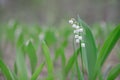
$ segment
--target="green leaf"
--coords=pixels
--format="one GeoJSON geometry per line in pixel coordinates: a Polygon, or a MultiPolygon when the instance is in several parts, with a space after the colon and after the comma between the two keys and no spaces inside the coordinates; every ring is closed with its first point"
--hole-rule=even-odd
{"type": "Polygon", "coordinates": [[[22,48],[17,48],[16,57],[16,62],[18,74],[18,79],[21,80],[28,80],[27,71],[25,60],[25,58],[24,54],[21,49],[22,48]]]}
{"type": "Polygon", "coordinates": [[[108,37],[103,45],[103,46],[100,51],[98,55],[96,66],[96,67],[94,75],[94,79],[97,75],[97,73],[100,67],[101,68],[102,67],[104,63],[108,56],[109,56],[110,52],[117,42],[119,40],[120,36],[120,25],[118,25],[111,33],[108,37]]]}
{"type": "Polygon", "coordinates": [[[79,66],[77,60],[76,63],[77,75],[78,73],[77,77],[78,75],[78,80],[84,80],[83,72],[81,70],[79,66]]]}
{"type": "Polygon", "coordinates": [[[65,72],[64,74],[66,77],[74,64],[77,58],[79,53],[79,48],[70,58],[68,61],[68,62],[65,67],[65,71],[64,69],[65,72]]]}
{"type": "Polygon", "coordinates": [[[41,65],[36,69],[31,78],[31,80],[36,80],[40,74],[43,68],[45,63],[41,63],[43,64],[39,64],[41,65]]]}
{"type": "Polygon", "coordinates": [[[60,55],[61,58],[62,66],[63,68],[65,65],[66,59],[64,51],[64,47],[59,47],[61,48],[56,49],[55,58],[56,61],[60,55]]]}
{"type": "Polygon", "coordinates": [[[53,31],[50,29],[46,31],[45,36],[45,40],[48,45],[48,46],[54,44],[56,41],[56,37],[54,31],[53,31]]]}
{"type": "Polygon", "coordinates": [[[89,28],[89,26],[79,18],[78,19],[79,25],[83,27],[84,32],[82,34],[83,38],[82,42],[86,43],[85,44],[85,47],[81,47],[82,53],[82,55],[83,61],[88,72],[88,76],[90,80],[92,75],[93,75],[93,71],[95,67],[97,56],[97,50],[95,42],[91,31],[89,28]]]}
{"type": "Polygon", "coordinates": [[[120,73],[120,64],[118,64],[110,70],[106,80],[115,80],[115,79],[120,73]]]}
{"type": "Polygon", "coordinates": [[[34,73],[37,63],[37,58],[36,51],[31,41],[29,41],[28,45],[26,47],[26,51],[28,54],[30,61],[32,73],[34,73]]]}
{"type": "Polygon", "coordinates": [[[17,70],[17,66],[15,61],[14,66],[14,72],[16,75],[18,71],[17,70]]]}
{"type": "Polygon", "coordinates": [[[23,33],[22,35],[21,33],[16,44],[17,47],[21,47],[23,45],[24,41],[23,33]]]}
{"type": "Polygon", "coordinates": [[[18,22],[16,21],[10,21],[10,25],[9,23],[6,30],[8,31],[6,31],[8,40],[12,42],[14,42],[15,38],[15,34],[14,36],[15,32],[16,28],[17,28],[18,22]]]}
{"type": "Polygon", "coordinates": [[[0,69],[7,80],[15,80],[15,78],[14,78],[12,73],[8,67],[7,67],[4,63],[0,58],[0,69]]]}
{"type": "Polygon", "coordinates": [[[45,42],[43,41],[42,40],[42,45],[43,53],[45,57],[48,71],[48,76],[52,78],[50,79],[53,79],[53,68],[54,70],[52,60],[50,54],[50,52],[45,42]]]}

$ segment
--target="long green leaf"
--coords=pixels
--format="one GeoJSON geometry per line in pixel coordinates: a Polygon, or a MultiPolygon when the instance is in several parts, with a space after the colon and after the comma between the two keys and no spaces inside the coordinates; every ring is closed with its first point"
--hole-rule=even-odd
{"type": "Polygon", "coordinates": [[[65,67],[65,71],[64,69],[65,73],[64,73],[66,77],[74,64],[77,58],[79,53],[79,48],[71,57],[68,61],[68,62],[65,67]]]}
{"type": "Polygon", "coordinates": [[[28,78],[27,73],[27,69],[25,61],[24,47],[23,42],[24,44],[24,41],[23,34],[21,34],[18,39],[17,43],[16,44],[16,61],[14,66],[15,70],[14,72],[17,73],[18,77],[18,80],[27,80],[28,78]]]}
{"type": "Polygon", "coordinates": [[[32,73],[34,73],[37,63],[37,58],[36,51],[31,41],[29,41],[28,45],[26,47],[26,51],[28,54],[30,61],[32,73]]]}
{"type": "Polygon", "coordinates": [[[56,41],[56,37],[54,31],[52,29],[48,29],[45,34],[45,40],[48,46],[54,44],[56,41]]]}
{"type": "Polygon", "coordinates": [[[48,71],[48,76],[49,76],[51,80],[53,79],[53,68],[54,70],[52,60],[50,54],[50,52],[45,42],[43,41],[42,40],[42,45],[43,53],[45,57],[48,71]]]}
{"type": "Polygon", "coordinates": [[[81,47],[82,53],[82,55],[83,61],[88,72],[88,76],[90,80],[91,80],[91,76],[93,75],[93,71],[95,67],[97,56],[97,50],[95,42],[91,31],[89,28],[89,26],[79,18],[78,19],[79,25],[82,26],[84,31],[82,35],[83,37],[82,43],[83,42],[85,42],[85,47],[81,47]]]}
{"type": "Polygon", "coordinates": [[[120,64],[117,65],[110,70],[106,80],[115,80],[115,79],[120,73],[120,64]]]}
{"type": "Polygon", "coordinates": [[[36,80],[41,72],[43,68],[45,63],[43,63],[41,64],[40,65],[38,68],[39,69],[36,69],[31,78],[31,80],[36,80]]]}
{"type": "Polygon", "coordinates": [[[0,59],[0,69],[4,75],[7,80],[15,80],[12,73],[9,68],[5,65],[3,61],[0,59]]]}
{"type": "Polygon", "coordinates": [[[81,70],[79,66],[77,60],[76,63],[77,75],[78,73],[77,77],[78,75],[78,80],[84,80],[83,72],[81,70]]]}
{"type": "Polygon", "coordinates": [[[21,47],[22,46],[24,42],[24,38],[23,34],[20,34],[20,35],[16,44],[17,47],[21,47]]]}
{"type": "Polygon", "coordinates": [[[64,52],[64,48],[62,47],[61,47],[57,49],[55,55],[55,60],[58,59],[59,55],[61,57],[62,67],[66,66],[65,65],[66,59],[64,52]]]}
{"type": "Polygon", "coordinates": [[[96,66],[96,67],[94,75],[94,80],[97,75],[97,71],[98,73],[99,68],[101,68],[108,56],[109,56],[110,52],[117,42],[119,40],[120,36],[120,25],[118,25],[111,33],[108,37],[103,45],[103,46],[100,51],[98,55],[96,66]]]}
{"type": "Polygon", "coordinates": [[[7,32],[7,37],[9,41],[14,42],[15,40],[15,36],[14,36],[16,28],[17,28],[18,22],[16,21],[10,21],[10,24],[8,25],[6,31],[7,29],[6,34],[7,32]]]}
{"type": "Polygon", "coordinates": [[[18,74],[18,79],[21,80],[28,80],[27,71],[25,60],[25,58],[24,54],[21,49],[22,48],[17,48],[16,57],[16,62],[18,74]]]}

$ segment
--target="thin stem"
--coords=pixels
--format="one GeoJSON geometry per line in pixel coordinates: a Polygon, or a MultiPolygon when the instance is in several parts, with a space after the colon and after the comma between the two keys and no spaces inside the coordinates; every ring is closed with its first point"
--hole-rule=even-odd
{"type": "MultiPolygon", "coordinates": [[[[75,67],[77,71],[78,80],[81,80],[82,79],[83,80],[83,77],[79,76],[82,75],[83,72],[81,73],[79,68],[78,60],[77,57],[76,57],[76,59],[75,59],[75,67]]],[[[74,48],[74,53],[76,49],[76,46],[75,46],[75,39],[73,38],[73,48],[74,48]]],[[[79,56],[76,53],[75,56],[79,56]]],[[[75,36],[75,35],[74,35],[75,36]]],[[[83,68],[83,67],[82,68],[83,68]]],[[[83,69],[82,69],[83,70],[83,69]]]]}
{"type": "Polygon", "coordinates": [[[81,80],[79,67],[78,62],[76,59],[76,66],[77,72],[78,80],[81,80]]]}
{"type": "Polygon", "coordinates": [[[81,51],[81,58],[82,70],[82,71],[84,75],[84,71],[83,60],[83,56],[81,51]]]}

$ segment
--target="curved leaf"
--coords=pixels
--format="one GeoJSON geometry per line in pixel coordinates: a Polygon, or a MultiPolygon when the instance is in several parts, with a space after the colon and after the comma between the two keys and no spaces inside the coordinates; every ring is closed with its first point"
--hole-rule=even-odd
{"type": "Polygon", "coordinates": [[[45,42],[43,41],[42,40],[42,45],[43,53],[45,57],[48,71],[48,75],[51,80],[55,80],[53,78],[53,68],[54,70],[52,60],[50,54],[50,52],[45,42]]]}
{"type": "Polygon", "coordinates": [[[83,42],[85,42],[86,47],[85,45],[85,47],[81,47],[82,57],[84,63],[87,70],[89,79],[91,79],[91,77],[93,74],[93,70],[94,70],[97,58],[97,50],[95,42],[91,31],[89,28],[89,26],[79,18],[78,19],[79,25],[82,26],[84,31],[82,35],[83,37],[82,43],[83,42]]]}
{"type": "Polygon", "coordinates": [[[120,73],[120,64],[117,65],[110,70],[106,80],[115,80],[115,79],[120,73]]]}
{"type": "Polygon", "coordinates": [[[7,80],[15,80],[12,73],[9,68],[5,65],[3,61],[0,59],[0,69],[4,75],[7,80]]]}
{"type": "Polygon", "coordinates": [[[65,70],[65,76],[67,76],[72,67],[75,62],[77,58],[79,53],[79,48],[70,58],[68,61],[67,66],[66,64],[65,68],[64,72],[65,70]]]}
{"type": "Polygon", "coordinates": [[[28,80],[27,69],[25,61],[25,57],[23,51],[22,53],[21,48],[17,48],[16,57],[16,61],[17,71],[19,76],[18,77],[19,80],[28,80]]]}
{"type": "Polygon", "coordinates": [[[38,68],[39,69],[36,69],[31,78],[31,80],[36,80],[41,72],[43,68],[45,63],[43,63],[41,64],[40,65],[38,68]]]}
{"type": "Polygon", "coordinates": [[[119,39],[120,37],[120,25],[118,25],[111,33],[108,37],[100,51],[98,55],[97,61],[96,64],[96,70],[95,68],[94,79],[97,75],[98,70],[102,67],[102,66],[109,55],[111,50],[112,50],[115,45],[119,39]]]}
{"type": "Polygon", "coordinates": [[[29,41],[28,45],[26,47],[26,51],[28,54],[30,61],[32,72],[33,73],[34,73],[37,63],[37,58],[36,51],[31,41],[29,41]]]}

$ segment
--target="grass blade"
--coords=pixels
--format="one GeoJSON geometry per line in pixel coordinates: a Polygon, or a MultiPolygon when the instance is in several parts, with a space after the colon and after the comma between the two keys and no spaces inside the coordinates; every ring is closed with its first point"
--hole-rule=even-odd
{"type": "Polygon", "coordinates": [[[20,34],[20,35],[16,44],[17,47],[21,47],[22,46],[24,42],[24,38],[23,34],[20,34]]]}
{"type": "Polygon", "coordinates": [[[120,64],[117,65],[111,69],[108,75],[106,80],[115,80],[115,79],[120,73],[120,64]]]}
{"type": "Polygon", "coordinates": [[[42,40],[42,45],[43,53],[45,57],[48,71],[48,76],[49,76],[51,80],[53,80],[53,68],[54,70],[52,60],[50,54],[50,52],[45,42],[43,41],[42,40]]]}
{"type": "Polygon", "coordinates": [[[39,64],[41,65],[37,68],[39,69],[36,69],[31,78],[31,80],[36,80],[41,72],[45,64],[46,63],[41,63],[43,64],[39,64]]]}
{"type": "Polygon", "coordinates": [[[59,56],[61,57],[62,67],[64,67],[66,62],[66,57],[65,56],[64,49],[65,48],[61,47],[57,49],[56,48],[55,56],[55,60],[54,58],[55,62],[57,60],[59,56]]]}
{"type": "Polygon", "coordinates": [[[45,40],[48,45],[49,46],[55,43],[56,41],[56,37],[54,31],[52,29],[48,29],[45,33],[45,40]]]}
{"type": "Polygon", "coordinates": [[[108,37],[100,51],[98,57],[96,66],[94,78],[96,77],[97,73],[97,72],[99,69],[100,68],[101,68],[108,56],[109,56],[110,52],[115,45],[118,40],[119,40],[120,36],[120,25],[118,25],[111,33],[108,37]]]}
{"type": "Polygon", "coordinates": [[[77,61],[76,62],[76,63],[77,75],[78,73],[77,77],[78,75],[78,80],[84,80],[83,72],[81,71],[77,61]]]}
{"type": "Polygon", "coordinates": [[[9,68],[5,65],[3,61],[0,59],[0,69],[4,75],[7,80],[15,80],[12,73],[9,68]]]}
{"type": "Polygon", "coordinates": [[[30,61],[32,73],[34,73],[37,63],[37,58],[36,51],[31,41],[29,41],[28,45],[26,47],[26,51],[28,54],[30,61]]]}
{"type": "Polygon", "coordinates": [[[83,26],[83,30],[86,32],[82,34],[83,38],[83,41],[81,42],[85,42],[86,45],[85,48],[81,47],[81,49],[83,61],[88,72],[88,76],[90,80],[92,75],[93,75],[93,71],[95,67],[97,56],[97,50],[95,42],[91,31],[89,28],[89,26],[79,18],[78,17],[78,21],[81,26],[83,26]]]}
{"type": "Polygon", "coordinates": [[[79,53],[79,48],[71,57],[68,61],[67,66],[66,64],[65,68],[64,72],[65,70],[65,75],[66,77],[74,64],[77,58],[79,53]]]}
{"type": "Polygon", "coordinates": [[[16,62],[18,73],[19,76],[18,77],[19,80],[28,80],[27,71],[25,60],[24,52],[23,54],[20,48],[18,48],[16,54],[16,62]]]}

